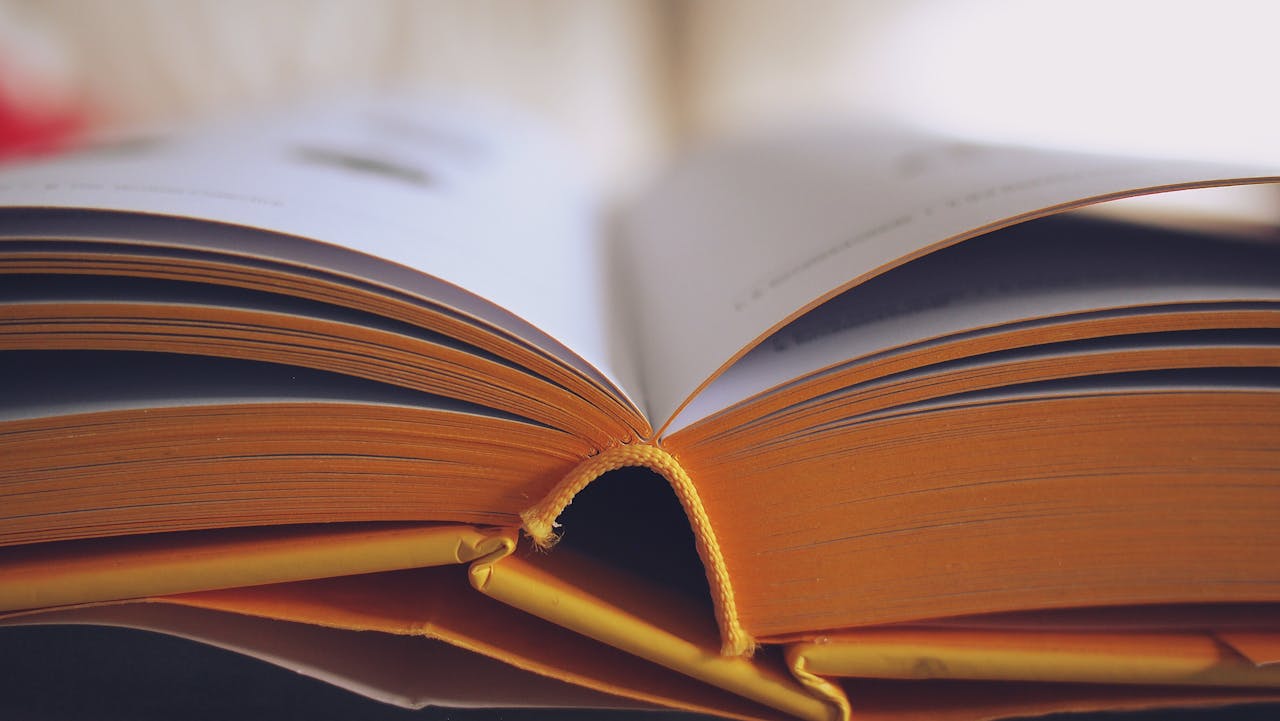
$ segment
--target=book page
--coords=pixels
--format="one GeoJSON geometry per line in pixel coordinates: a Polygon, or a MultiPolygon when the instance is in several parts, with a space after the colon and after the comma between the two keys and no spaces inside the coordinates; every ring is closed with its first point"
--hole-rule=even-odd
{"type": "Polygon", "coordinates": [[[159,408],[186,409],[224,405],[254,405],[266,408],[272,405],[294,403],[377,405],[439,411],[531,424],[527,419],[480,405],[351,376],[321,370],[231,358],[132,351],[97,353],[90,351],[38,351],[6,350],[0,357],[0,376],[23,380],[6,388],[4,405],[0,407],[0,428],[9,422],[93,413],[154,410],[159,408]]]}
{"type": "MultiPolygon", "coordinates": [[[[351,101],[324,105],[255,120],[228,121],[183,135],[136,138],[35,165],[9,168],[0,174],[0,207],[82,208],[209,220],[293,236],[262,239],[222,229],[145,241],[234,252],[310,265],[380,283],[439,302],[507,330],[606,385],[627,386],[623,344],[608,317],[594,201],[565,149],[539,131],[494,113],[403,102],[351,101]]],[[[127,220],[107,220],[105,234],[130,239],[127,220]]],[[[90,214],[79,223],[89,229],[104,220],[90,214]]],[[[20,231],[38,237],[39,223],[20,231]]]]}
{"type": "Polygon", "coordinates": [[[775,330],[827,298],[911,258],[981,232],[1066,207],[1161,188],[1264,175],[1260,171],[1203,164],[1132,160],[980,144],[868,126],[793,134],[785,138],[728,145],[702,153],[669,176],[634,214],[622,247],[636,273],[641,371],[651,416],[658,424],[668,419],[711,378],[775,330]]]}
{"type": "Polygon", "coordinates": [[[668,429],[673,434],[691,420],[703,418],[801,376],[909,346],[985,329],[1106,313],[1141,314],[1201,303],[1206,309],[1231,303],[1280,303],[1280,245],[1237,238],[1191,234],[1116,222],[1089,221],[1078,212],[1063,216],[1032,221],[938,251],[857,286],[784,326],[722,373],[682,411],[668,429]]]}

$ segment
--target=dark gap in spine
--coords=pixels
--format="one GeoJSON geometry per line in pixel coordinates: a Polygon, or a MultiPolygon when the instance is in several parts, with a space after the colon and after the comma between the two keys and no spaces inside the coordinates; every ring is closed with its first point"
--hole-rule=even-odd
{"type": "Polygon", "coordinates": [[[657,585],[706,604],[708,618],[713,614],[710,593],[701,559],[697,555],[694,535],[679,500],[665,479],[649,469],[634,467],[612,471],[595,480],[576,496],[559,518],[560,545],[645,579],[657,585]]]}

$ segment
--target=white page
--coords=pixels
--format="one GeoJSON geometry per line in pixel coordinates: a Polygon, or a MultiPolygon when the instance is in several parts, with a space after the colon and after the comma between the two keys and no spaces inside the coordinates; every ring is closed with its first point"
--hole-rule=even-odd
{"type": "MultiPolygon", "coordinates": [[[[490,302],[531,323],[582,358],[572,358],[513,323],[509,329],[586,372],[593,366],[614,386],[626,386],[625,352],[609,318],[595,204],[573,166],[572,153],[538,131],[493,114],[398,102],[348,102],[316,107],[255,120],[229,122],[181,135],[106,147],[36,165],[8,168],[0,174],[0,207],[94,208],[213,220],[306,238],[389,261],[380,268],[352,254],[329,252],[319,243],[301,251],[293,240],[279,240],[279,250],[234,233],[208,232],[190,240],[192,246],[258,254],[296,262],[335,263],[328,269],[383,283],[396,280],[394,263],[415,270],[423,282],[403,289],[432,297],[465,313],[501,323],[490,302]],[[461,286],[479,299],[447,286],[461,286]]],[[[187,239],[175,236],[166,242],[182,246],[187,239]]]]}
{"type": "Polygon", "coordinates": [[[1151,162],[975,144],[902,131],[866,128],[795,133],[784,139],[723,147],[691,160],[663,182],[634,216],[623,248],[637,274],[641,373],[651,416],[660,424],[717,372],[785,322],[848,287],[905,260],[974,233],[1082,201],[1167,186],[1261,175],[1252,170],[1196,163],[1151,162]]]}
{"type": "Polygon", "coordinates": [[[1046,219],[994,234],[938,252],[847,291],[773,334],[717,377],[678,416],[668,430],[673,433],[689,424],[776,386],[829,367],[915,343],[982,328],[1108,309],[1132,308],[1134,313],[1161,305],[1239,301],[1280,303],[1280,247],[1212,237],[1178,236],[1117,223],[1093,222],[1085,223],[1046,219]]]}

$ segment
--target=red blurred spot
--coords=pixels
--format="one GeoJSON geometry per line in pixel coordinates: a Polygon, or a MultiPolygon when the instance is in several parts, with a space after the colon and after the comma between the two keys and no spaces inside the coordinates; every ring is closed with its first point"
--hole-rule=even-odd
{"type": "Polygon", "coordinates": [[[31,109],[0,95],[0,162],[29,157],[55,153],[69,148],[86,128],[87,122],[85,115],[77,110],[68,108],[49,108],[31,109]]]}

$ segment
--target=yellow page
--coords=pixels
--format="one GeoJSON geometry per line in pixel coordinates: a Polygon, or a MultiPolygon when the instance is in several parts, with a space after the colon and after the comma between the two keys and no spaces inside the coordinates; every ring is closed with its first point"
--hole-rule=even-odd
{"type": "Polygon", "coordinates": [[[152,601],[117,605],[68,608],[2,619],[0,625],[17,626],[85,625],[120,627],[169,635],[249,656],[386,704],[416,709],[428,706],[502,708],[509,707],[657,708],[651,704],[633,701],[526,671],[439,640],[328,628],[302,623],[293,623],[229,612],[152,601]]]}

